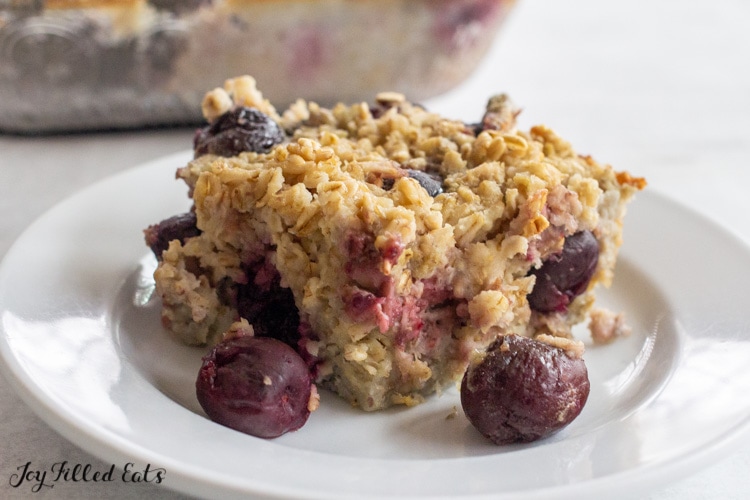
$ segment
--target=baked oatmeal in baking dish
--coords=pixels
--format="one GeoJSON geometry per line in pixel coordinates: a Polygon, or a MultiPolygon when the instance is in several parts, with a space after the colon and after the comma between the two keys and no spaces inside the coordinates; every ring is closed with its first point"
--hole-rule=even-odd
{"type": "Polygon", "coordinates": [[[195,158],[176,173],[189,187],[193,210],[147,228],[145,238],[159,259],[154,281],[162,303],[162,324],[187,344],[214,345],[240,319],[251,324],[256,335],[276,336],[296,348],[312,369],[314,380],[364,410],[376,410],[399,404],[411,405],[463,376],[472,353],[487,347],[501,334],[570,338],[572,326],[585,321],[593,306],[595,286],[611,284],[627,202],[646,182],[579,154],[547,127],[536,126],[525,132],[516,129],[516,110],[506,95],[492,97],[477,123],[469,124],[437,115],[395,93],[379,93],[371,103],[339,104],[329,109],[301,99],[280,113],[262,95],[251,77],[239,77],[206,94],[202,109],[209,124],[195,134],[195,158]]]}

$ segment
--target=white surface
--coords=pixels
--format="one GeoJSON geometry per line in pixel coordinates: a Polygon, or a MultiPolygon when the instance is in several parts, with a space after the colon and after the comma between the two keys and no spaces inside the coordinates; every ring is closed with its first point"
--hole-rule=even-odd
{"type": "MultiPolygon", "coordinates": [[[[750,151],[750,69],[746,62],[750,49],[750,4],[737,0],[718,0],[713,2],[632,0],[627,2],[523,0],[484,67],[462,88],[428,104],[430,108],[469,120],[476,120],[489,93],[506,90],[525,108],[520,120],[523,127],[544,121],[573,143],[578,150],[649,179],[650,188],[683,201],[750,242],[749,204],[745,188],[750,180],[746,164],[750,151]]],[[[44,138],[0,138],[0,255],[4,254],[23,229],[48,208],[97,179],[190,145],[191,131],[152,131],[139,133],[98,134],[44,138]]],[[[0,497],[27,498],[30,491],[8,486],[15,469],[29,461],[37,468],[48,468],[56,462],[91,464],[100,469],[108,467],[56,434],[19,400],[6,383],[0,383],[0,497]]],[[[744,438],[732,454],[716,460],[716,464],[683,478],[669,476],[667,486],[647,490],[651,500],[679,498],[745,498],[750,490],[750,442],[744,438]]],[[[115,483],[60,483],[38,494],[53,498],[134,498],[149,494],[171,496],[163,487],[115,483]]],[[[692,237],[699,248],[711,248],[700,233],[692,237]]],[[[706,297],[721,297],[727,290],[704,290],[706,297]]],[[[685,289],[690,289],[691,269],[684,268],[685,289]]],[[[621,489],[624,498],[644,498],[621,489]]],[[[686,231],[683,227],[667,226],[664,231],[686,231]]],[[[683,250],[676,247],[671,255],[677,260],[683,250]]],[[[734,262],[724,262],[732,270],[734,262]]]]}

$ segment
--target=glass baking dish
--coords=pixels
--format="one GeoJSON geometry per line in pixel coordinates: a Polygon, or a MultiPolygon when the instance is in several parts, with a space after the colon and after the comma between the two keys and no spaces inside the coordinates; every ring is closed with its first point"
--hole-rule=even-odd
{"type": "Polygon", "coordinates": [[[299,97],[326,105],[371,99],[378,91],[400,91],[416,102],[443,93],[465,79],[483,58],[515,0],[0,0],[0,132],[26,134],[200,123],[200,101],[207,90],[222,85],[227,78],[250,73],[276,106],[283,108],[299,97]]]}

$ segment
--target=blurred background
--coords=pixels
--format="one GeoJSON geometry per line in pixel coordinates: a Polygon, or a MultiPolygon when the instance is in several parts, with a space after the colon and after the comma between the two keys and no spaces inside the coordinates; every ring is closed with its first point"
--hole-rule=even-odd
{"type": "Polygon", "coordinates": [[[251,73],[272,103],[283,109],[299,97],[329,106],[335,103],[367,100],[383,89],[401,92],[418,102],[455,87],[472,72],[484,57],[516,0],[284,0],[275,2],[231,0],[16,0],[0,11],[0,92],[5,96],[0,113],[0,131],[32,133],[188,123],[200,120],[200,100],[205,92],[233,76],[251,73]]]}
{"type": "MultiPolygon", "coordinates": [[[[584,0],[454,1],[407,1],[409,14],[389,15],[365,0],[336,40],[351,51],[340,61],[327,60],[321,35],[329,29],[294,30],[256,56],[260,89],[269,91],[281,105],[292,96],[308,94],[323,102],[332,89],[346,100],[369,95],[387,83],[424,103],[431,110],[469,122],[479,120],[488,96],[503,90],[523,109],[518,121],[521,128],[544,123],[554,129],[581,153],[648,179],[650,188],[697,211],[746,242],[750,242],[749,198],[750,118],[750,3],[742,0],[637,0],[619,1],[584,0]],[[385,52],[388,65],[373,71],[364,61],[382,61],[385,52]],[[286,79],[290,66],[305,77],[286,79]],[[297,47],[302,55],[290,60],[289,47],[297,47]],[[363,80],[348,85],[352,72],[363,80]],[[388,36],[376,43],[375,32],[388,36]],[[446,4],[438,15],[435,4],[446,4]]],[[[24,30],[16,29],[16,16],[20,7],[36,13],[44,2],[0,1],[0,76],[0,257],[37,217],[80,189],[113,174],[170,153],[189,149],[197,120],[196,97],[235,73],[219,74],[220,55],[240,50],[249,17],[217,12],[194,38],[185,35],[184,20],[195,15],[201,2],[151,2],[149,22],[162,24],[146,41],[128,38],[128,31],[139,27],[122,19],[116,44],[101,52],[98,45],[70,45],[68,35],[50,35],[27,19],[24,30]],[[61,64],[54,66],[38,58],[40,44],[45,44],[61,64]],[[126,77],[111,65],[124,59],[132,64],[126,77]],[[229,47],[212,45],[216,33],[229,47]]],[[[50,464],[60,460],[97,464],[95,459],[57,435],[19,400],[6,381],[0,379],[0,479],[0,497],[22,494],[3,485],[18,465],[30,460],[50,464]]],[[[740,499],[750,490],[750,443],[747,436],[713,464],[697,464],[682,477],[671,477],[647,499],[740,499]]],[[[59,484],[51,495],[57,498],[135,498],[144,494],[170,495],[153,487],[59,484]]],[[[82,34],[107,38],[100,25],[77,21],[71,24],[82,34]]],[[[294,19],[305,17],[298,5],[288,13],[294,19]]],[[[339,13],[333,9],[316,19],[320,23],[339,13]]],[[[121,14],[108,12],[110,21],[121,14]]]]}

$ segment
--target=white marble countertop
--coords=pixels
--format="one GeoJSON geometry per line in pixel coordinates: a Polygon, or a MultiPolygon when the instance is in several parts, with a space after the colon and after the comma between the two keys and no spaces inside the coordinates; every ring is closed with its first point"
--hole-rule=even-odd
{"type": "MultiPolygon", "coordinates": [[[[685,203],[750,243],[750,202],[748,198],[750,145],[750,4],[741,0],[678,0],[610,2],[591,0],[522,0],[487,60],[472,78],[455,91],[426,103],[429,108],[461,119],[474,120],[489,94],[499,90],[508,92],[524,109],[519,121],[523,127],[544,122],[573,143],[579,151],[648,179],[650,188],[685,203]]],[[[0,258],[29,224],[48,209],[85,186],[144,161],[189,148],[192,130],[176,129],[45,137],[0,137],[0,258]]],[[[0,498],[27,498],[31,493],[10,487],[10,476],[28,461],[46,465],[65,460],[71,463],[102,463],[59,436],[39,418],[15,395],[7,382],[0,377],[0,498]]],[[[750,494],[750,439],[745,435],[724,459],[649,493],[648,499],[741,499],[750,494]]],[[[171,498],[184,497],[153,485],[66,482],[35,495],[50,498],[135,498],[147,495],[171,498]]]]}

